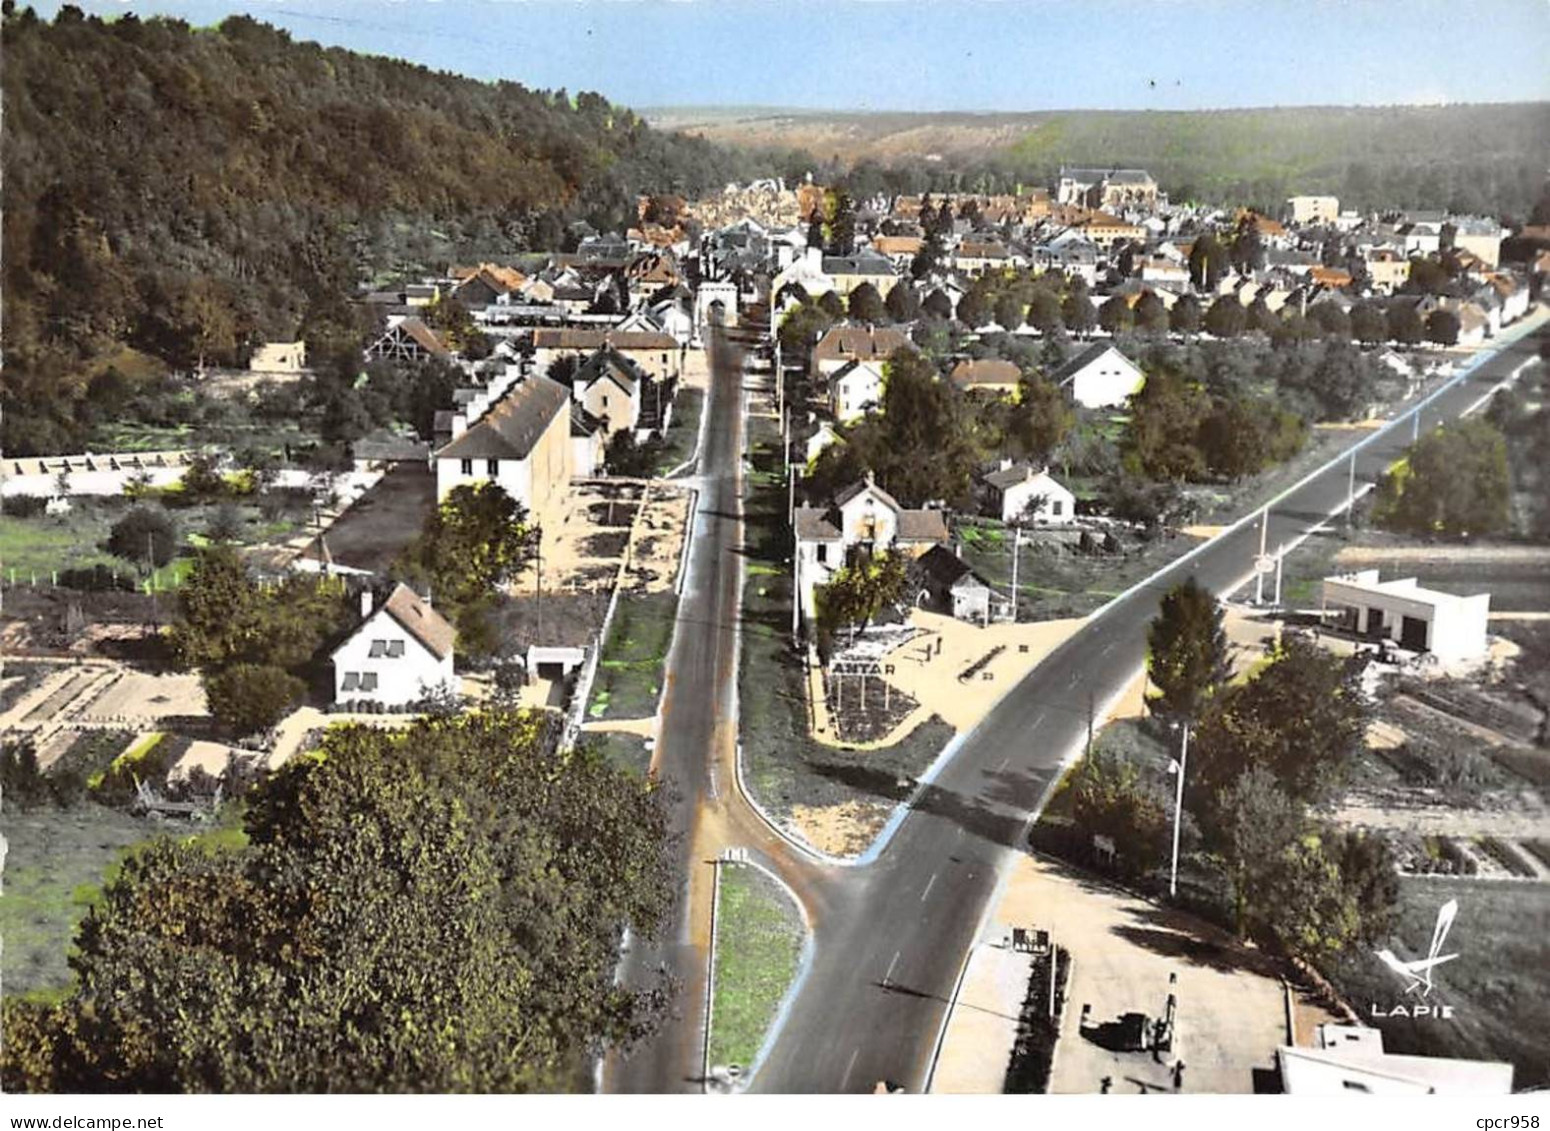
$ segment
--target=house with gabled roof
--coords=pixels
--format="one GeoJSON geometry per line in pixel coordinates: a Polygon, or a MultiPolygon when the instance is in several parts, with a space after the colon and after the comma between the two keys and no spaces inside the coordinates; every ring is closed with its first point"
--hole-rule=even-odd
{"type": "Polygon", "coordinates": [[[828,376],[853,361],[884,363],[897,351],[911,346],[910,338],[904,330],[889,327],[879,328],[868,325],[842,324],[831,328],[820,338],[811,353],[813,368],[821,375],[828,376]]]}
{"type": "Polygon", "coordinates": [[[949,373],[949,381],[962,392],[983,392],[1004,397],[1016,395],[1021,379],[1021,372],[1013,362],[999,358],[987,358],[971,359],[967,358],[958,362],[949,373]]]}
{"type": "Polygon", "coordinates": [[[572,395],[575,401],[600,423],[605,444],[619,430],[634,430],[640,420],[643,390],[650,379],[634,362],[610,346],[605,345],[590,356],[576,371],[572,381],[572,395]]]}
{"type": "Polygon", "coordinates": [[[872,473],[838,493],[829,507],[797,507],[794,516],[796,585],[803,617],[815,616],[815,591],[844,566],[851,551],[858,548],[869,553],[901,553],[911,558],[919,557],[933,546],[946,542],[949,535],[944,513],[940,510],[903,508],[894,497],[877,485],[872,473]]]}
{"type": "Polygon", "coordinates": [[[403,317],[394,316],[382,334],[364,349],[366,360],[422,361],[431,358],[450,359],[453,353],[420,318],[411,316],[403,317]]]}
{"type": "Polygon", "coordinates": [[[1051,376],[1057,386],[1069,389],[1075,402],[1089,408],[1115,407],[1124,405],[1145,384],[1145,376],[1138,366],[1112,345],[1098,341],[1074,356],[1051,376]]]}
{"type": "Polygon", "coordinates": [[[334,703],[354,707],[405,707],[436,695],[458,690],[453,668],[456,630],[434,607],[401,582],[379,606],[374,603],[374,595],[369,588],[361,593],[361,622],[333,652],[334,703]]]}
{"type": "Polygon", "coordinates": [[[659,330],[633,330],[541,327],[533,329],[534,365],[540,370],[546,370],[553,361],[562,356],[571,356],[581,360],[607,346],[627,358],[653,379],[675,379],[682,375],[682,346],[671,335],[659,330]]]}
{"type": "Polygon", "coordinates": [[[853,423],[881,404],[885,382],[882,362],[853,359],[831,374],[828,380],[828,389],[830,409],[836,421],[842,424],[853,423]]]}
{"type": "Polygon", "coordinates": [[[565,386],[543,376],[526,376],[515,384],[476,420],[435,453],[437,500],[443,500],[457,485],[497,483],[535,517],[551,512],[561,501],[574,474],[573,451],[571,443],[571,393],[565,386]]]}
{"type": "Polygon", "coordinates": [[[1075,495],[1052,477],[1047,468],[1026,462],[1015,462],[1009,459],[1001,461],[1000,467],[982,476],[986,513],[1005,522],[1028,522],[1039,524],[1069,522],[1075,515],[1075,495]]]}

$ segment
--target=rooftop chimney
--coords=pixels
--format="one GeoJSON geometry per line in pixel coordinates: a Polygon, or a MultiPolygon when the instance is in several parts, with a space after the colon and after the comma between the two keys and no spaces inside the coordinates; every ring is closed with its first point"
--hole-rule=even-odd
{"type": "Polygon", "coordinates": [[[360,592],[360,614],[363,621],[371,616],[373,610],[374,596],[369,585],[360,592]]]}

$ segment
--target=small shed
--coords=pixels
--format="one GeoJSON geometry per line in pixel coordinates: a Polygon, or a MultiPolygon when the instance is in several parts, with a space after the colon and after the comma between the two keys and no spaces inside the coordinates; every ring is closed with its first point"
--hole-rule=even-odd
{"type": "Polygon", "coordinates": [[[930,611],[947,613],[960,620],[984,623],[991,617],[992,591],[988,583],[980,577],[960,558],[943,546],[937,544],[910,565],[910,589],[916,605],[930,611]]]}

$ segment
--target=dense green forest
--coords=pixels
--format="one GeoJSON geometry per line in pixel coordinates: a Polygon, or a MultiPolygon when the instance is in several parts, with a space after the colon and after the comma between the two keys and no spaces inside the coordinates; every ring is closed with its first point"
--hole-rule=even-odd
{"type": "Polygon", "coordinates": [[[597,94],[533,91],[513,82],[483,83],[399,61],[292,41],[285,32],[242,16],[202,29],[171,18],[98,20],[66,5],[51,23],[7,2],[3,32],[5,450],[17,453],[67,450],[87,435],[80,416],[90,382],[113,363],[133,378],[138,350],[177,367],[238,361],[247,341],[296,337],[335,342],[359,333],[348,299],[361,283],[465,255],[557,246],[571,220],[617,229],[633,217],[639,191],[694,193],[763,171],[763,157],[656,130],[597,94]]]}

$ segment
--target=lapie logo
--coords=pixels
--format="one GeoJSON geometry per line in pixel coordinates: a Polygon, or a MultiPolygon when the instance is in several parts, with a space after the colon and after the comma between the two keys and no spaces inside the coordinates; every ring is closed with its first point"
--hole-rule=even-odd
{"type": "Polygon", "coordinates": [[[1407,1007],[1402,1003],[1386,1011],[1375,1004],[1371,1007],[1372,1017],[1425,1017],[1452,1018],[1452,1006],[1424,1004],[1434,989],[1433,974],[1437,967],[1458,957],[1458,952],[1445,954],[1441,953],[1458,911],[1458,902],[1454,898],[1439,908],[1430,947],[1426,957],[1408,961],[1402,960],[1389,949],[1377,950],[1377,955],[1389,969],[1405,982],[1405,993],[1419,997],[1423,1002],[1407,1007]]]}

